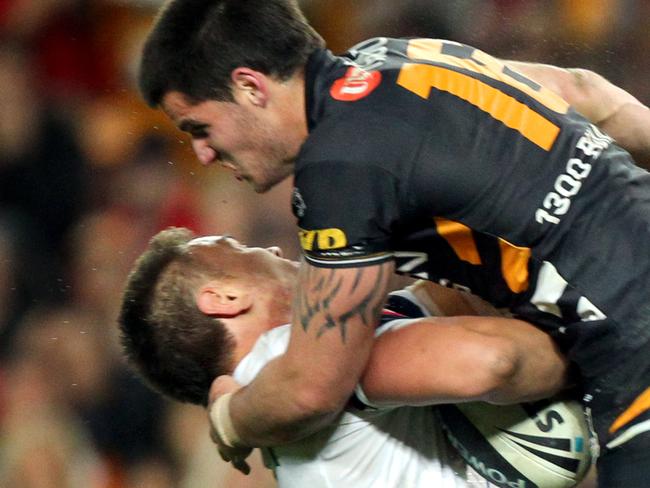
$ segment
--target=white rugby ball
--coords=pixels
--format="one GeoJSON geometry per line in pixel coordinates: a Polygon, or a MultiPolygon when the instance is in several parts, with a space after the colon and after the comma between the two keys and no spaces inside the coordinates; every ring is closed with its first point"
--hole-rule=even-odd
{"type": "Polygon", "coordinates": [[[506,406],[497,406],[485,403],[472,403],[438,406],[439,416],[448,439],[470,466],[481,475],[496,486],[507,488],[561,488],[572,487],[584,478],[591,463],[590,432],[581,406],[577,401],[558,401],[537,402],[506,406]]]}

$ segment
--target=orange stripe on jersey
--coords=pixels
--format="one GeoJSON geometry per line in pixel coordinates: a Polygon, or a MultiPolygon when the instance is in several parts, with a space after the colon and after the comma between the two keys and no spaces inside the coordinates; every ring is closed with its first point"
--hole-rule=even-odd
{"type": "Polygon", "coordinates": [[[558,113],[564,114],[568,112],[569,104],[557,94],[543,86],[529,80],[530,84],[523,81],[526,77],[517,72],[517,77],[513,76],[514,72],[507,69],[503,62],[478,49],[467,46],[463,46],[466,50],[466,57],[460,57],[456,55],[444,52],[445,47],[462,46],[454,41],[435,39],[414,39],[409,41],[407,56],[411,59],[442,63],[478,73],[493,79],[507,84],[531,97],[549,109],[558,113]]]}
{"type": "Polygon", "coordinates": [[[501,269],[503,277],[510,290],[514,293],[519,293],[526,290],[529,285],[528,263],[531,255],[530,248],[520,247],[516,246],[500,238],[499,243],[501,254],[501,269]]]}
{"type": "Polygon", "coordinates": [[[468,227],[460,223],[441,218],[434,218],[438,234],[446,240],[461,260],[477,265],[481,265],[481,259],[479,253],[472,235],[472,230],[468,227]]]}
{"type": "Polygon", "coordinates": [[[452,94],[475,106],[510,128],[516,130],[529,140],[546,151],[550,150],[560,132],[560,128],[529,107],[510,96],[473,77],[449,69],[427,64],[405,64],[400,71],[397,84],[413,92],[422,98],[428,99],[432,88],[452,94]]]}
{"type": "Polygon", "coordinates": [[[613,433],[637,417],[644,412],[650,409],[650,386],[640,395],[634,401],[614,422],[609,428],[609,432],[613,433]]]}

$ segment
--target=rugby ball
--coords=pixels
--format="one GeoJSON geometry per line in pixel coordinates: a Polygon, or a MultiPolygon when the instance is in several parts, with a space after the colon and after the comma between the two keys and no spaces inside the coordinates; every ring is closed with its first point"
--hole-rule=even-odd
{"type": "Polygon", "coordinates": [[[496,486],[507,488],[559,488],[572,487],[584,478],[591,463],[590,432],[581,406],[578,402],[557,400],[504,406],[497,406],[485,403],[471,403],[451,405],[439,405],[437,410],[444,430],[450,442],[473,469],[496,486]]]}

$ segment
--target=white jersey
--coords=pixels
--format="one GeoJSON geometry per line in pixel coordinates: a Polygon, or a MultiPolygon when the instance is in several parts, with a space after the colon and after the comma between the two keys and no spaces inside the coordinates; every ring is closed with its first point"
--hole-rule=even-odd
{"type": "MultiPolygon", "coordinates": [[[[348,408],[335,423],[320,432],[294,443],[263,450],[267,465],[274,469],[280,488],[428,488],[435,487],[448,488],[490,486],[484,481],[468,474],[464,463],[448,443],[431,407],[399,407],[383,409],[362,409],[348,408]]],[[[240,384],[249,384],[267,362],[286,351],[290,334],[290,326],[286,325],[271,330],[260,337],[252,350],[240,363],[234,373],[234,377],[240,384]]],[[[404,320],[387,320],[378,330],[378,334],[390,329],[392,323],[404,327],[404,320]]],[[[416,297],[402,290],[400,294],[417,305],[416,297]]]]}

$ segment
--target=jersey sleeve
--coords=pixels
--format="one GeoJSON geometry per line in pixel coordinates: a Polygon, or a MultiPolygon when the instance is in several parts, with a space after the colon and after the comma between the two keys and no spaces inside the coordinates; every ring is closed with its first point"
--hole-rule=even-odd
{"type": "Polygon", "coordinates": [[[307,164],[296,175],[292,204],[293,210],[298,220],[300,242],[305,258],[312,265],[324,267],[355,267],[376,264],[392,259],[391,235],[398,216],[397,181],[393,175],[376,165],[346,161],[320,161],[307,164]]]}

